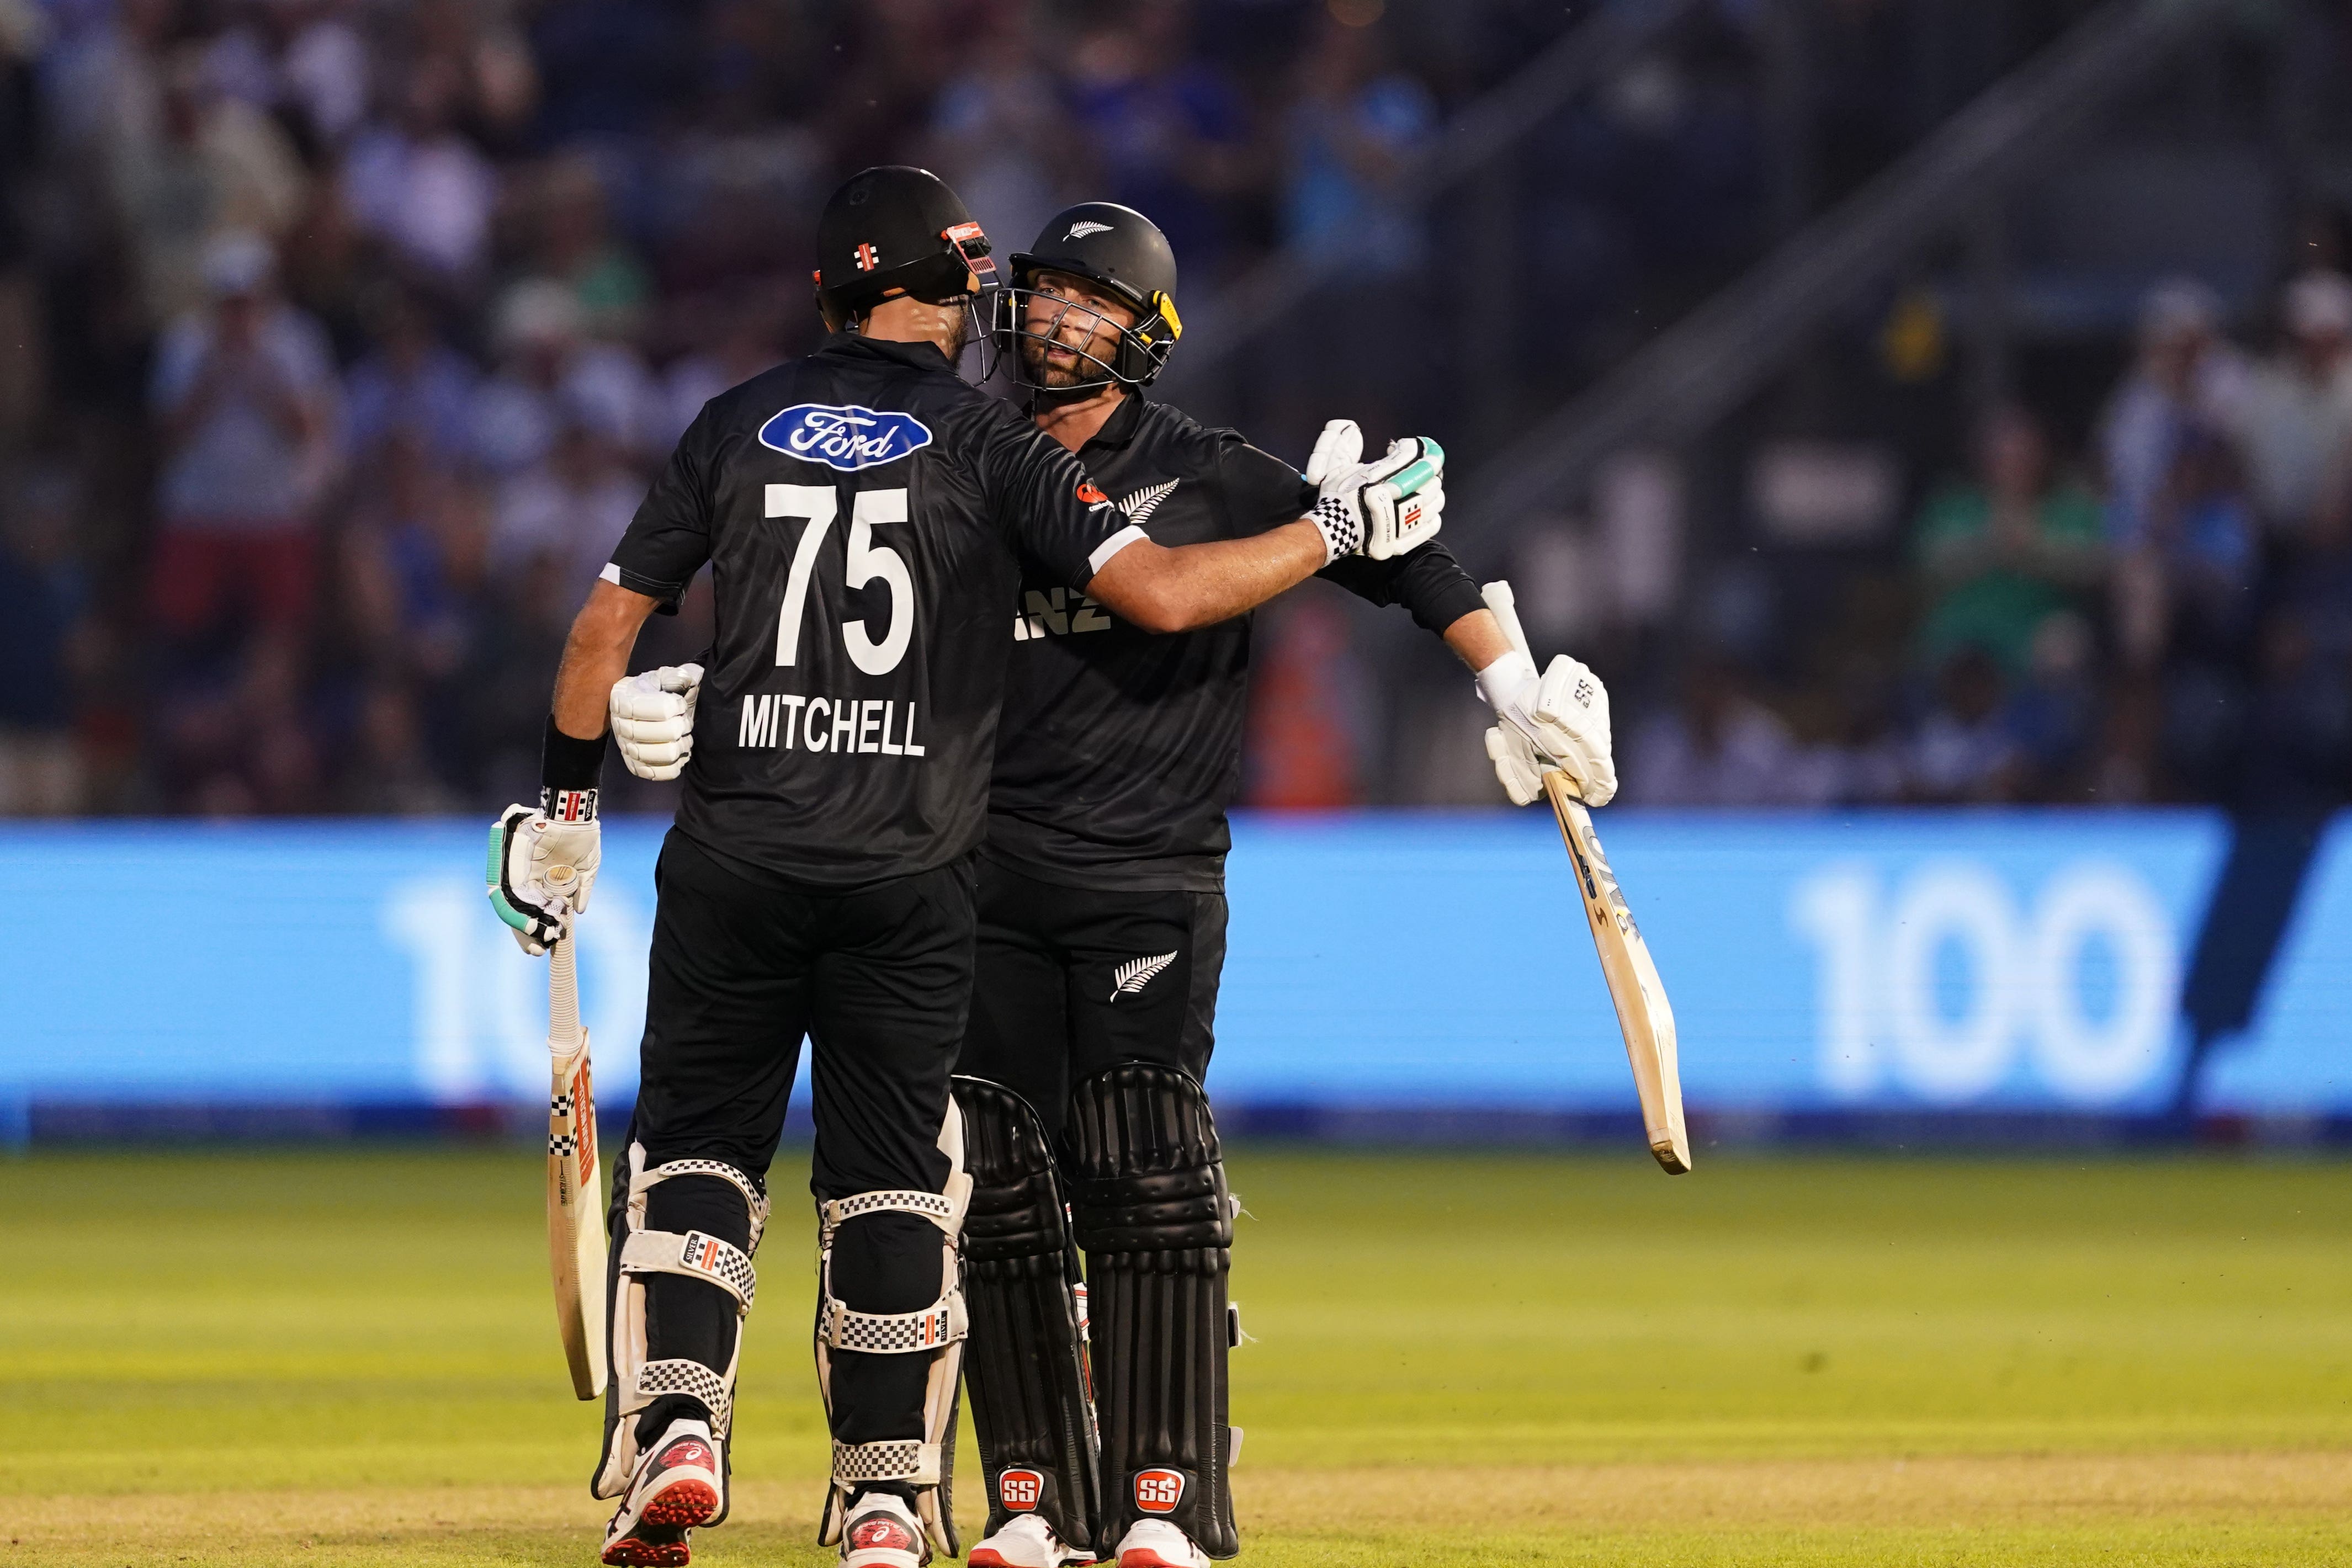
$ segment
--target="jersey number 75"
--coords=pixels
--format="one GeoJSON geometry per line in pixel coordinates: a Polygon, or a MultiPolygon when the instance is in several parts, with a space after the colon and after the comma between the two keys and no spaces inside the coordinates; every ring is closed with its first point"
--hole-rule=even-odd
{"type": "MultiPolygon", "coordinates": [[[[912,637],[915,601],[913,586],[905,559],[888,546],[874,544],[874,530],[879,526],[908,521],[908,489],[901,487],[856,493],[854,499],[846,544],[844,589],[856,590],[878,577],[889,589],[891,601],[887,632],[878,643],[870,636],[864,619],[844,621],[841,630],[845,652],[858,670],[868,675],[887,674],[901,663],[912,637]]],[[[838,513],[838,494],[832,486],[772,484],[765,486],[765,517],[804,520],[788,573],[779,622],[775,663],[781,667],[797,664],[802,622],[819,550],[838,513]]]]}

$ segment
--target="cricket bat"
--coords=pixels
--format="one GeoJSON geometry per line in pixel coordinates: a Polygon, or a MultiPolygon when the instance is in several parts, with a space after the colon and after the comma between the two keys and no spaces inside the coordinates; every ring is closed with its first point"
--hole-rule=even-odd
{"type": "MultiPolygon", "coordinates": [[[[1684,1174],[1693,1168],[1679,1082],[1675,1019],[1662,980],[1584,806],[1563,771],[1547,768],[1541,777],[1575,873],[1575,879],[1626,1048],[1652,1153],[1668,1174],[1684,1174]]],[[[1515,647],[1533,659],[1507,580],[1485,584],[1482,596],[1515,647]]]]}
{"type": "MultiPolygon", "coordinates": [[[[576,1396],[583,1401],[601,1397],[607,1381],[606,1287],[608,1248],[597,1153],[588,1031],[580,1019],[574,936],[568,935],[549,947],[551,1092],[546,1196],[549,1250],[558,1325],[576,1396]]],[[[568,894],[578,876],[569,865],[551,868],[546,880],[560,893],[568,894]]]]}

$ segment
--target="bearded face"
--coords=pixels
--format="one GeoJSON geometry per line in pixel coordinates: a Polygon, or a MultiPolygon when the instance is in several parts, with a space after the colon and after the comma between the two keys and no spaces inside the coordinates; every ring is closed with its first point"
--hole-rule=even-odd
{"type": "Polygon", "coordinates": [[[1121,333],[1134,323],[1134,314],[1124,303],[1081,279],[1050,272],[1042,274],[1022,299],[1021,352],[1029,384],[1053,391],[1103,382],[1118,360],[1121,333]]]}

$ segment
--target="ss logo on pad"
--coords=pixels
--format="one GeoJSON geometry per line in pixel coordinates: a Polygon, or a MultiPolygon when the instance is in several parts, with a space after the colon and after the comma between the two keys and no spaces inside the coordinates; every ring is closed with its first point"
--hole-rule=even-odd
{"type": "Polygon", "coordinates": [[[1182,1500],[1187,1479],[1182,1473],[1171,1469],[1156,1468],[1136,1472],[1133,1482],[1135,1505],[1139,1511],[1149,1514],[1164,1514],[1173,1511],[1182,1500]]]}

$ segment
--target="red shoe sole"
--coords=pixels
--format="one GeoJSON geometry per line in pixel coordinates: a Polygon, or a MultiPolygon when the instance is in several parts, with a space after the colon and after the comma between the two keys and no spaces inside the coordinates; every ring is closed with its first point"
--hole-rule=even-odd
{"type": "Polygon", "coordinates": [[[717,1490],[706,1481],[684,1480],[670,1484],[647,1501],[639,1518],[646,1521],[668,1528],[689,1528],[704,1524],[716,1513],[719,1503],[717,1490]]]}
{"type": "MultiPolygon", "coordinates": [[[[992,1548],[982,1548],[975,1551],[966,1558],[966,1568],[1015,1568],[1007,1559],[992,1548]]],[[[1062,1568],[1095,1568],[1096,1559],[1089,1556],[1067,1560],[1062,1568]]]]}
{"type": "Polygon", "coordinates": [[[603,1550],[601,1561],[613,1568],[685,1568],[690,1560],[690,1549],[685,1542],[656,1542],[645,1541],[635,1537],[625,1537],[603,1550]]]}

